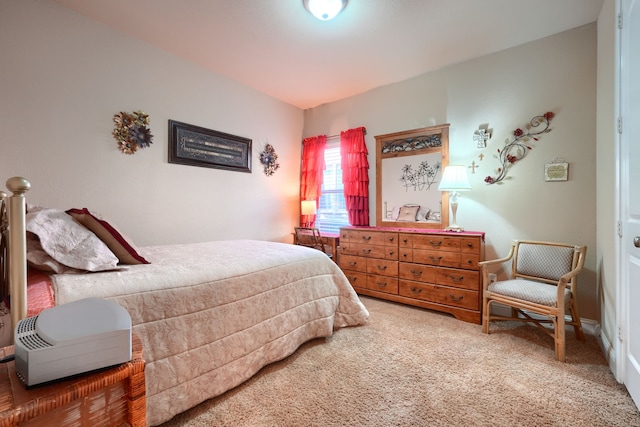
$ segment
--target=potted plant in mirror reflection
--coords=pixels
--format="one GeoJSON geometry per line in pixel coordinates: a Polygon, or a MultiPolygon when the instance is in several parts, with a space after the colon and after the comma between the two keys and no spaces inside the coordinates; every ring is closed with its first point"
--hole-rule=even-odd
{"type": "Polygon", "coordinates": [[[495,172],[496,176],[488,176],[484,179],[485,183],[490,184],[502,183],[503,180],[508,179],[507,174],[509,169],[516,163],[524,158],[533,147],[528,144],[532,141],[539,141],[542,134],[550,132],[550,122],[556,115],[552,112],[547,112],[542,115],[535,116],[525,125],[524,129],[518,128],[513,131],[513,141],[509,137],[505,141],[505,146],[501,149],[496,150],[498,154],[493,156],[499,159],[501,166],[495,172]]]}

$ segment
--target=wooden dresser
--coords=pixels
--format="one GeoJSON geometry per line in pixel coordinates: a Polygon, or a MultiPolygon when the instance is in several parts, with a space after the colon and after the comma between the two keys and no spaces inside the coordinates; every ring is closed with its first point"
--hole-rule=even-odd
{"type": "Polygon", "coordinates": [[[481,280],[478,264],[484,257],[484,232],[464,232],[458,233],[430,230],[371,227],[348,227],[340,229],[339,264],[357,293],[448,313],[461,320],[481,324],[481,280]]]}

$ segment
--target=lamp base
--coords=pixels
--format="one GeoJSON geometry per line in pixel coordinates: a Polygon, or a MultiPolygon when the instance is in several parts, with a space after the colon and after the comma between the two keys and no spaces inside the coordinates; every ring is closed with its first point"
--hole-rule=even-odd
{"type": "Polygon", "coordinates": [[[465,229],[461,227],[456,225],[452,225],[445,228],[444,231],[459,232],[463,232],[464,230],[465,229]]]}

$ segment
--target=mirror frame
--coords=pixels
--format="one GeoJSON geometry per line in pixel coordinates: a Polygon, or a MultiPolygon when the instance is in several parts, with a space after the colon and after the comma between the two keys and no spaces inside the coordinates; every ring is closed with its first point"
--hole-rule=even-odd
{"type": "Polygon", "coordinates": [[[382,159],[428,154],[440,151],[441,157],[441,175],[449,161],[449,124],[440,125],[381,135],[375,136],[376,142],[376,227],[437,229],[445,229],[449,224],[449,192],[441,192],[441,223],[434,223],[399,221],[382,221],[383,215],[382,184],[383,180],[382,171],[382,159]],[[428,140],[430,148],[415,148],[416,137],[420,141],[428,140]],[[406,148],[396,151],[389,147],[399,143],[403,144],[406,148]]]}

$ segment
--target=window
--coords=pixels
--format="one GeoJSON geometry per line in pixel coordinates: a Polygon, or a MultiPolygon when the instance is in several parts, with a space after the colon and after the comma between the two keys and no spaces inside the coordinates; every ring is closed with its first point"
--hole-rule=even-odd
{"type": "Polygon", "coordinates": [[[323,177],[322,193],[319,202],[319,206],[317,212],[315,225],[323,233],[331,233],[338,234],[340,227],[349,226],[348,216],[344,194],[344,189],[342,181],[341,156],[339,142],[326,146],[324,156],[326,168],[323,177]]]}

